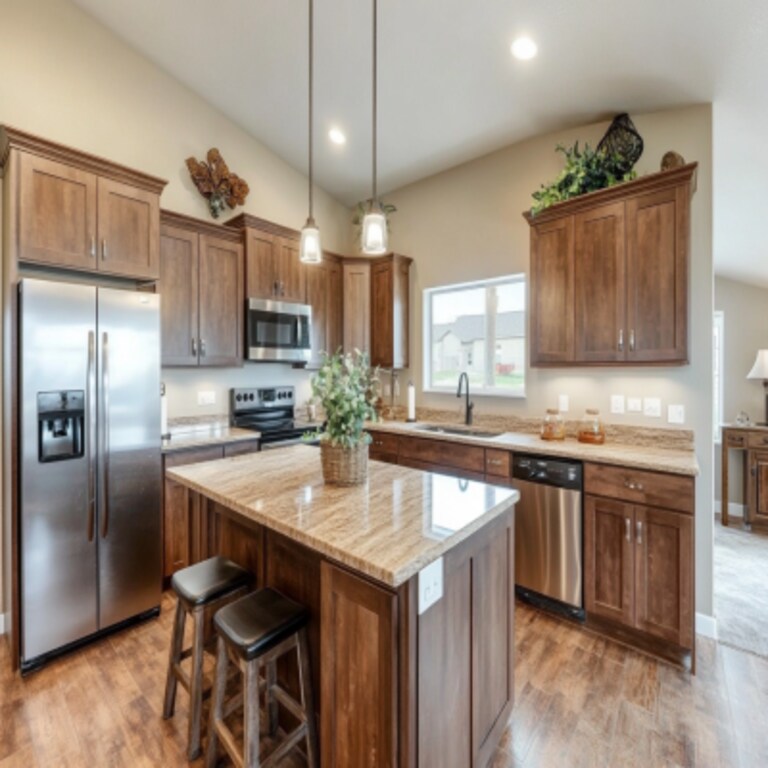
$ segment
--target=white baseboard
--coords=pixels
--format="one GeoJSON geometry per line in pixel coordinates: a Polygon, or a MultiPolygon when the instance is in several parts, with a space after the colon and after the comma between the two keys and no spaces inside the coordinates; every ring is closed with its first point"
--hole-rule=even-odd
{"type": "MultiPolygon", "coordinates": [[[[747,505],[735,502],[729,502],[728,507],[729,516],[732,517],[743,518],[745,515],[746,506],[747,505]]],[[[714,509],[719,512],[721,508],[721,501],[718,499],[714,499],[714,509]]]]}
{"type": "Polygon", "coordinates": [[[696,613],[695,620],[695,629],[696,633],[705,637],[717,640],[717,622],[715,617],[706,614],[696,613]]]}

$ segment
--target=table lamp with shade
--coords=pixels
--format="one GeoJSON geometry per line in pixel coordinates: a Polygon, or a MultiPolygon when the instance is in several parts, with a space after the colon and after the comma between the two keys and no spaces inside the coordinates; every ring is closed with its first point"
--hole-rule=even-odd
{"type": "Polygon", "coordinates": [[[762,379],[765,392],[765,419],[764,424],[768,424],[768,349],[762,349],[758,351],[754,365],[747,375],[747,379],[762,379]]]}

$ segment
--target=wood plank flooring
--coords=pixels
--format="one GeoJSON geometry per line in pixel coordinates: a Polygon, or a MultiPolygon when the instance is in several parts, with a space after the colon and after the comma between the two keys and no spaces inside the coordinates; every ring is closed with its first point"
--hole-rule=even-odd
{"type": "MultiPolygon", "coordinates": [[[[516,610],[516,706],[491,768],[566,768],[711,766],[756,768],[768,765],[768,660],[699,638],[698,675],[693,676],[521,604],[516,610]]],[[[138,766],[186,767],[185,749],[187,700],[181,691],[174,719],[161,720],[164,679],[173,612],[173,596],[165,595],[160,618],[108,638],[48,665],[45,669],[24,679],[10,672],[7,641],[0,642],[0,768],[138,766]]],[[[295,755],[280,764],[286,768],[304,765],[295,755]]]]}

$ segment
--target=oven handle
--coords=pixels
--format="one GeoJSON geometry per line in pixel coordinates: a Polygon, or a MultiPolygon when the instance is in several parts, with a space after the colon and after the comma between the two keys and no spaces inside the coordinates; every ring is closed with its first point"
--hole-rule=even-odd
{"type": "Polygon", "coordinates": [[[285,447],[287,446],[300,444],[305,442],[301,436],[298,437],[288,438],[281,440],[261,442],[260,447],[261,451],[285,447]]]}

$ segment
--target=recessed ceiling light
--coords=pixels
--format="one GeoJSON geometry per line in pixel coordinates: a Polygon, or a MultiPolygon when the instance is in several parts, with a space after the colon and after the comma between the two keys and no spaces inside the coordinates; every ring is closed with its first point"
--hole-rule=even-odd
{"type": "Polygon", "coordinates": [[[511,52],[518,60],[528,60],[536,56],[537,52],[537,45],[531,38],[523,36],[514,40],[511,46],[511,52]]]}
{"type": "Polygon", "coordinates": [[[335,127],[330,129],[329,134],[329,138],[334,144],[341,145],[345,144],[347,140],[345,134],[338,128],[335,127]]]}

